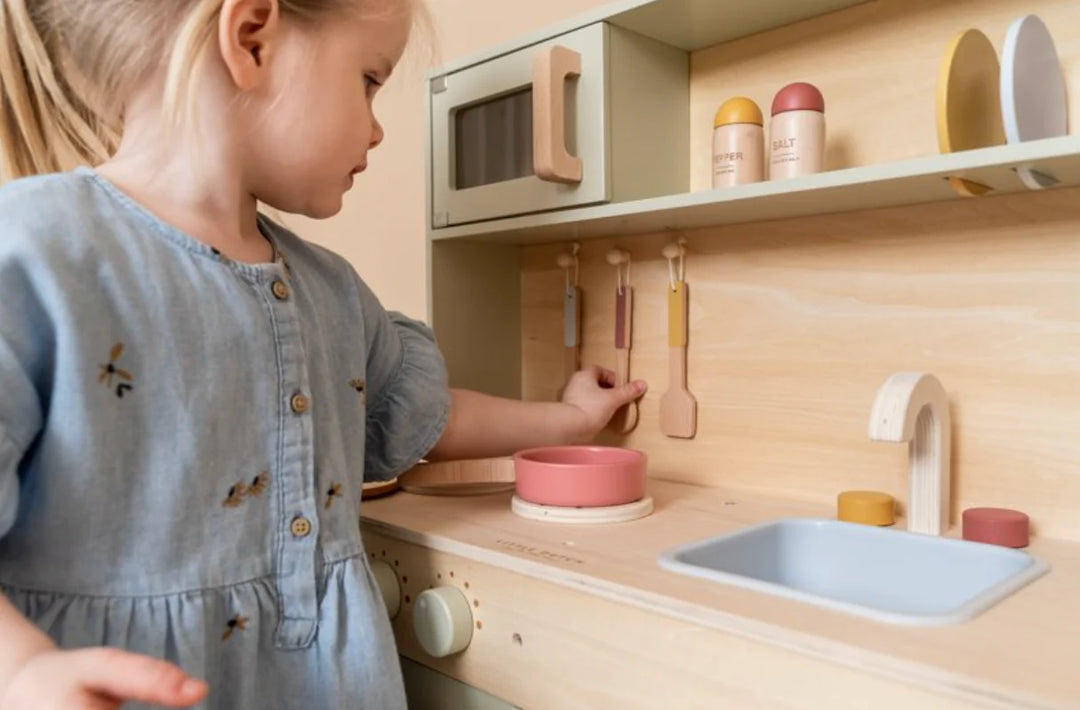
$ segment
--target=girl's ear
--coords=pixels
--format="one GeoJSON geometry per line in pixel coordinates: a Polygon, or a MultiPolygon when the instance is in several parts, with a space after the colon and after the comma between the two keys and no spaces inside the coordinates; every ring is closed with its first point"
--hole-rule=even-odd
{"type": "Polygon", "coordinates": [[[271,52],[276,48],[276,42],[280,31],[278,0],[223,0],[218,23],[218,44],[225,65],[237,88],[241,90],[248,90],[256,86],[267,73],[263,70],[271,52]]]}

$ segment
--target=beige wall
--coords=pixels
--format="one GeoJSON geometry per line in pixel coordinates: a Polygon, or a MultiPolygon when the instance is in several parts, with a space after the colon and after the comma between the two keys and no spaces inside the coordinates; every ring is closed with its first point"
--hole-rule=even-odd
{"type": "Polygon", "coordinates": [[[385,141],[369,158],[369,169],[347,196],[343,211],[334,218],[320,222],[287,215],[285,222],[302,236],[326,246],[348,258],[387,307],[421,318],[427,318],[427,301],[425,232],[423,76],[428,66],[454,60],[604,4],[603,0],[545,0],[536,3],[518,0],[426,0],[434,19],[435,41],[419,38],[393,79],[376,100],[376,112],[386,131],[385,141]]]}

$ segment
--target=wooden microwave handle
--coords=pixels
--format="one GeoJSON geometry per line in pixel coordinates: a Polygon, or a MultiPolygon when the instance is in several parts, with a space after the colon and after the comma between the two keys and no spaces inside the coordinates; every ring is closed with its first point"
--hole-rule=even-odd
{"type": "Polygon", "coordinates": [[[562,46],[554,45],[542,49],[535,58],[533,74],[533,150],[534,172],[542,180],[567,183],[579,183],[582,179],[582,162],[580,157],[570,155],[566,150],[565,133],[566,122],[565,107],[565,82],[568,77],[581,75],[581,54],[562,46]]]}

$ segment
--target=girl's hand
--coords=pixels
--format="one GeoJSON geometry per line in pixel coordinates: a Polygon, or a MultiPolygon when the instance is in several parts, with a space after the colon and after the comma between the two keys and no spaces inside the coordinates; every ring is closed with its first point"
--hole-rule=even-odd
{"type": "Polygon", "coordinates": [[[641,380],[632,381],[619,387],[615,386],[615,373],[609,370],[597,367],[591,367],[575,373],[568,382],[562,394],[562,402],[575,408],[580,416],[575,439],[588,442],[606,426],[619,408],[641,397],[647,389],[647,384],[641,380]]]}
{"type": "Polygon", "coordinates": [[[207,691],[206,684],[189,676],[174,664],[112,648],[90,648],[70,651],[51,649],[34,654],[16,671],[7,688],[0,689],[0,706],[6,710],[115,710],[128,701],[179,708],[188,707],[203,699],[207,691]]]}

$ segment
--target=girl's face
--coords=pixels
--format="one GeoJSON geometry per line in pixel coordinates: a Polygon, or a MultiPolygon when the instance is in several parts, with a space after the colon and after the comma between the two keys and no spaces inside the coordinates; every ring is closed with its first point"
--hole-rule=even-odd
{"type": "Polygon", "coordinates": [[[367,168],[369,151],[383,141],[383,129],[373,113],[373,100],[399,60],[407,42],[412,19],[407,2],[385,2],[386,8],[362,14],[342,13],[309,26],[293,21],[281,22],[281,33],[274,56],[270,58],[271,77],[266,90],[242,112],[250,118],[250,130],[243,130],[245,181],[259,200],[284,211],[323,219],[340,211],[344,193],[352,186],[354,176],[367,168]]]}

